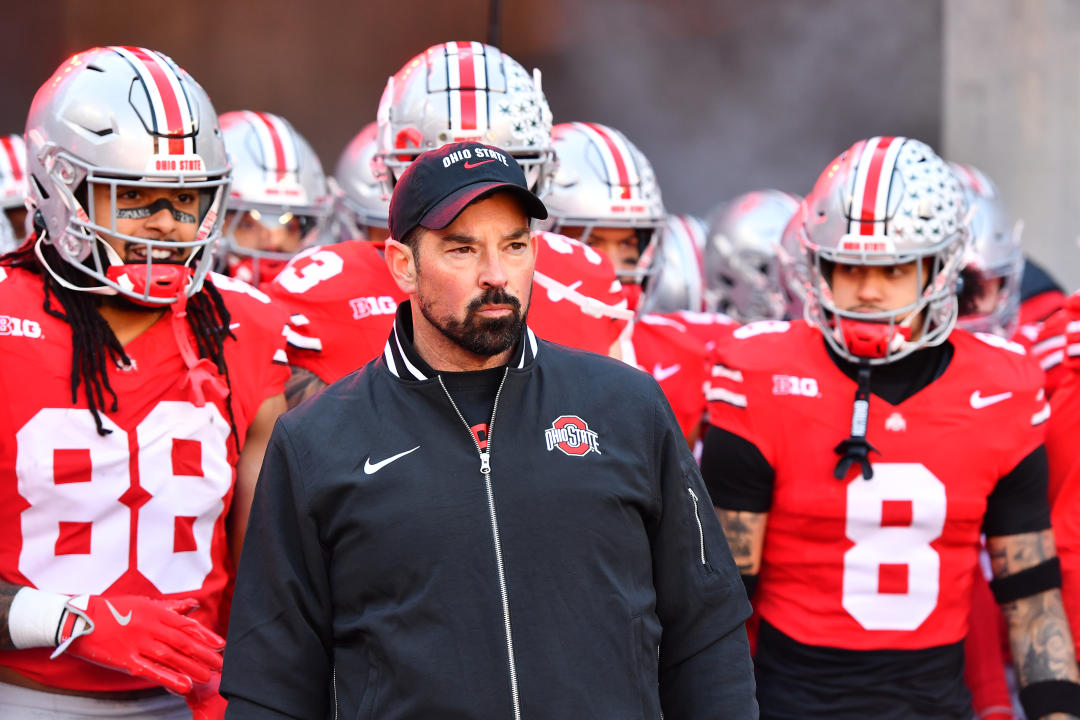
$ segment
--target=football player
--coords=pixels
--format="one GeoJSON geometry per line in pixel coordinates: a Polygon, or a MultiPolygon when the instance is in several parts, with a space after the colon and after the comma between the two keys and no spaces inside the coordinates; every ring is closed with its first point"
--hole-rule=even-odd
{"type": "Polygon", "coordinates": [[[227,614],[232,556],[239,554],[257,474],[273,422],[285,406],[283,390],[287,372],[279,317],[265,296],[244,283],[210,273],[230,169],[209,96],[189,75],[162,53],[136,47],[106,47],[75,54],[37,91],[25,125],[36,236],[0,261],[0,356],[0,469],[0,529],[0,706],[5,717],[192,717],[180,695],[187,695],[199,718],[222,708],[214,690],[227,614]]]}
{"type": "Polygon", "coordinates": [[[661,269],[670,254],[672,264],[689,268],[694,250],[678,243],[693,237],[672,234],[673,249],[665,249],[663,228],[666,216],[661,193],[649,160],[621,131],[598,123],[573,122],[556,125],[552,130],[553,146],[559,164],[546,199],[551,229],[574,238],[607,256],[615,266],[630,308],[637,312],[637,319],[628,326],[611,354],[651,374],[661,386],[691,447],[695,444],[706,404],[702,392],[708,361],[704,343],[691,333],[683,319],[643,311],[649,303],[657,307],[672,302],[671,289],[678,284],[677,272],[662,276],[661,269]],[[660,283],[654,301],[643,300],[643,284],[656,280],[660,283]]]}
{"type": "MultiPolygon", "coordinates": [[[[968,228],[970,237],[960,276],[958,327],[971,332],[987,332],[1028,347],[1033,338],[1025,330],[1037,332],[1037,326],[1019,327],[1020,281],[1023,263],[1020,241],[1023,223],[1011,218],[994,183],[981,171],[970,165],[951,162],[950,167],[962,186],[968,206],[968,228]]],[[[972,694],[973,705],[979,717],[992,716],[994,708],[1011,708],[1012,703],[1004,670],[1007,654],[1004,620],[994,601],[984,569],[990,567],[984,550],[980,550],[980,564],[975,571],[969,631],[965,643],[965,680],[972,694]]]]}
{"type": "Polygon", "coordinates": [[[970,212],[969,228],[970,238],[960,278],[960,305],[957,326],[971,332],[988,332],[1030,346],[1029,336],[1019,326],[1020,289],[1024,260],[1021,248],[1022,222],[1011,218],[1005,207],[995,184],[982,172],[973,166],[957,163],[949,163],[963,187],[970,212]]]}
{"type": "Polygon", "coordinates": [[[382,249],[389,234],[388,226],[389,198],[385,183],[376,176],[376,161],[381,175],[387,171],[384,164],[376,160],[377,144],[377,123],[371,122],[364,127],[348,144],[340,156],[335,169],[334,178],[340,191],[335,211],[337,222],[342,229],[340,240],[365,239],[382,249]]]}
{"type": "Polygon", "coordinates": [[[1022,700],[1029,717],[1080,710],[1080,678],[1060,595],[1060,572],[1049,522],[1043,425],[1049,414],[1038,369],[1018,346],[995,336],[954,330],[957,313],[956,283],[964,259],[966,202],[959,182],[933,150],[919,141],[900,137],[875,137],[855,144],[829,164],[798,210],[809,281],[807,321],[764,321],[743,326],[721,349],[709,384],[710,422],[701,465],[714,503],[761,616],[756,664],[762,718],[970,718],[971,700],[963,681],[963,647],[981,531],[986,534],[995,578],[992,588],[1007,618],[1022,700]]]}
{"type": "Polygon", "coordinates": [[[232,168],[233,177],[227,208],[224,235],[225,266],[229,274],[259,287],[272,280],[290,258],[303,248],[313,244],[331,242],[330,216],[333,210],[334,198],[320,161],[305,138],[285,118],[266,112],[235,111],[222,114],[219,119],[232,168]]]}
{"type": "Polygon", "coordinates": [[[1063,580],[1062,590],[1067,614],[1073,627],[1080,625],[1080,509],[1080,455],[1077,451],[1076,429],[1080,419],[1080,293],[1075,293],[1066,300],[1060,319],[1062,326],[1067,328],[1061,336],[1065,344],[1063,356],[1056,369],[1059,385],[1051,399],[1052,411],[1048,424],[1046,445],[1049,459],[1052,518],[1056,541],[1061,560],[1063,580]]]}
{"type": "Polygon", "coordinates": [[[644,278],[649,270],[640,261],[646,250],[659,236],[665,220],[665,211],[660,190],[651,164],[643,153],[620,131],[598,123],[574,122],[555,125],[552,129],[552,147],[558,161],[558,169],[552,180],[550,191],[544,198],[549,210],[547,225],[551,230],[578,240],[607,255],[615,265],[632,310],[637,310],[644,278]]]}
{"type": "Polygon", "coordinates": [[[25,200],[27,187],[26,178],[26,159],[24,139],[20,134],[0,135],[0,253],[12,251],[26,238],[26,221],[27,215],[25,200]]]}
{"type": "Polygon", "coordinates": [[[743,194],[718,207],[709,215],[707,241],[704,256],[706,285],[709,309],[727,314],[742,324],[758,320],[783,319],[788,309],[777,266],[781,235],[798,206],[799,197],[777,190],[760,190],[743,194]]]}
{"type": "Polygon", "coordinates": [[[681,311],[704,313],[706,309],[703,252],[705,244],[706,228],[702,219],[689,215],[668,214],[661,231],[664,242],[650,244],[643,253],[639,263],[649,268],[655,266],[648,283],[648,291],[642,299],[639,310],[644,313],[669,313],[681,311]]]}
{"type": "MultiPolygon", "coordinates": [[[[522,166],[532,191],[544,197],[552,172],[551,114],[541,88],[539,71],[530,74],[512,58],[495,47],[474,42],[453,42],[436,44],[408,61],[387,83],[378,111],[376,148],[372,154],[366,130],[353,139],[338,168],[346,206],[352,211],[355,225],[366,225],[369,239],[379,238],[370,231],[385,225],[389,198],[397,178],[419,152],[455,141],[474,139],[502,148],[522,166]],[[371,178],[380,183],[381,193],[370,187],[371,178]]],[[[287,391],[291,406],[347,373],[362,366],[381,352],[401,295],[375,249],[359,241],[318,249],[296,258],[269,290],[290,309],[289,350],[294,372],[287,391]]],[[[609,260],[575,242],[545,236],[539,244],[535,280],[543,291],[534,293],[529,323],[545,339],[593,351],[608,353],[631,314],[627,310],[609,260]]],[[[465,162],[488,162],[480,157],[465,162]]]]}

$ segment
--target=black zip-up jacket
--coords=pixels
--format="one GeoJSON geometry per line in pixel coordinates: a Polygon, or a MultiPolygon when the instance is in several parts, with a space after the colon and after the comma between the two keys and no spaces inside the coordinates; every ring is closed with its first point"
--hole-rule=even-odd
{"type": "Polygon", "coordinates": [[[383,355],[279,419],[266,453],[238,572],[221,688],[229,703],[227,718],[304,718],[604,720],[757,718],[753,676],[744,627],[750,608],[702,479],[663,395],[652,378],[618,361],[540,341],[527,329],[500,385],[484,452],[459,414],[440,378],[412,349],[410,305],[403,302],[383,355]]]}

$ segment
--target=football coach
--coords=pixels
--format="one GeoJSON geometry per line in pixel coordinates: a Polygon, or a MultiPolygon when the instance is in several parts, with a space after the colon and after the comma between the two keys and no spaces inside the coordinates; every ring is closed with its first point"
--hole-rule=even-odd
{"type": "Polygon", "coordinates": [[[452,144],[421,154],[400,177],[391,200],[386,262],[408,300],[400,305],[383,355],[280,418],[267,450],[238,571],[221,687],[230,719],[263,718],[500,719],[678,720],[758,717],[745,625],[750,606],[698,470],[663,394],[650,376],[615,360],[537,339],[526,323],[537,247],[529,223],[548,214],[513,158],[500,150],[474,142],[452,144]]]}

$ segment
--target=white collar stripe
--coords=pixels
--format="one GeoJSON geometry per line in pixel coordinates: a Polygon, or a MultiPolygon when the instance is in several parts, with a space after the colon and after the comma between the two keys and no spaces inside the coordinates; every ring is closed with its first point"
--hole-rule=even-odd
{"type": "Polygon", "coordinates": [[[428,378],[417,368],[410,362],[401,344],[396,323],[393,329],[393,337],[402,363],[409,372],[418,380],[427,380],[428,378]]]}

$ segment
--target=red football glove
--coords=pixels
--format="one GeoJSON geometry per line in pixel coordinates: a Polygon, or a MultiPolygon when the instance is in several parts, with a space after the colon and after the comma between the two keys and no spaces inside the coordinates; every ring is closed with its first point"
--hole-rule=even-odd
{"type": "Polygon", "coordinates": [[[184,698],[192,712],[193,720],[224,720],[227,702],[219,693],[220,673],[214,673],[210,681],[204,684],[196,684],[184,698]]]}
{"type": "Polygon", "coordinates": [[[71,599],[62,618],[59,635],[60,643],[53,657],[65,652],[96,664],[155,682],[177,694],[188,694],[196,683],[207,683],[222,666],[221,653],[225,640],[185,614],[198,606],[193,599],[157,600],[136,596],[107,597],[83,595],[71,599]]]}

